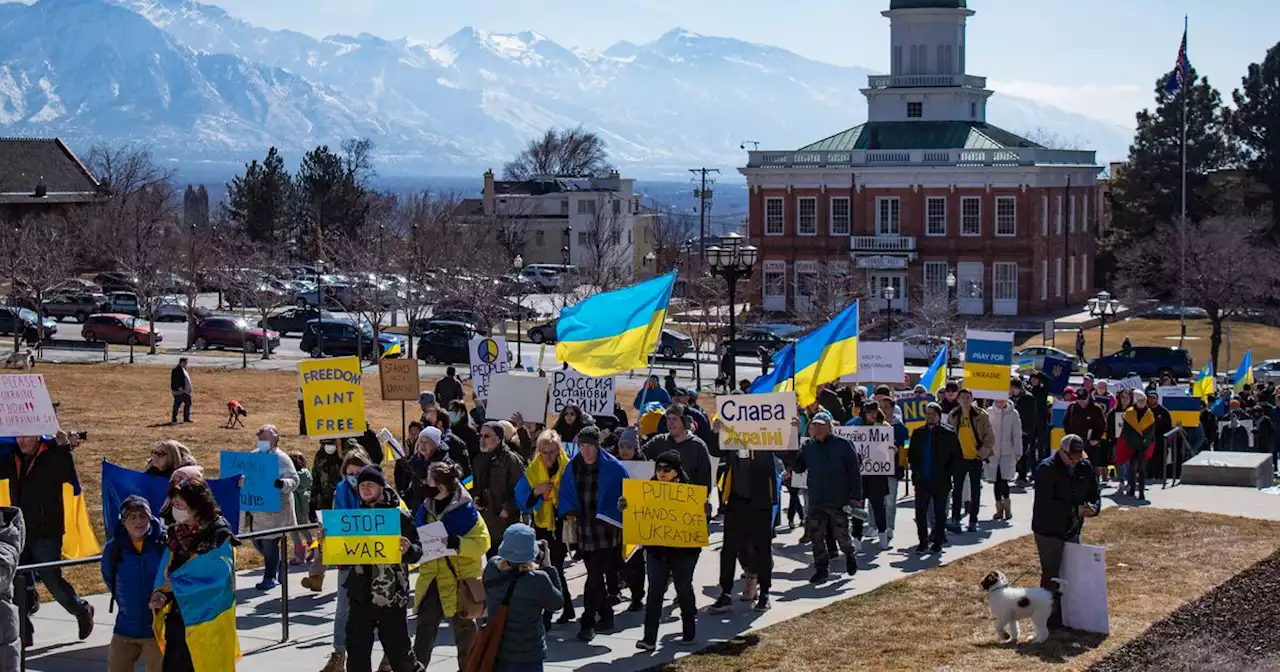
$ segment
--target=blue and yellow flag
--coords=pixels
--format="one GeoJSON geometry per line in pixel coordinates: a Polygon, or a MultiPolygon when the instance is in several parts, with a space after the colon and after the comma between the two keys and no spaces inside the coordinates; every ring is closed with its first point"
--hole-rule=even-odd
{"type": "Polygon", "coordinates": [[[1200,414],[1202,403],[1200,398],[1193,396],[1170,396],[1161,397],[1161,405],[1169,412],[1172,423],[1176,426],[1181,426],[1185,428],[1200,427],[1200,414]]]}
{"type": "Polygon", "coordinates": [[[380,357],[385,358],[402,355],[402,348],[401,343],[398,339],[396,342],[386,347],[380,357]]]}
{"type": "MultiPolygon", "coordinates": [[[[167,575],[169,586],[180,610],[185,627],[185,637],[192,659],[195,672],[225,672],[234,669],[241,655],[236,628],[234,586],[234,551],[228,541],[213,551],[194,557],[172,572],[161,571],[156,578],[155,587],[160,588],[165,585],[167,575]]],[[[156,614],[154,623],[157,639],[163,651],[164,643],[164,618],[171,606],[156,614]]],[[[167,548],[163,553],[161,567],[169,567],[170,554],[167,548]]]]}
{"type": "MultiPolygon", "coordinates": [[[[102,517],[106,535],[111,536],[118,521],[122,502],[130,495],[139,495],[148,501],[154,514],[159,517],[162,508],[166,502],[170,478],[150,475],[113,464],[104,459],[102,463],[102,517]]],[[[240,494],[239,477],[234,476],[206,481],[217,503],[233,532],[237,534],[240,516],[240,494]]]]}
{"type": "Polygon", "coordinates": [[[1202,399],[1207,399],[1207,397],[1215,392],[1214,377],[1212,363],[1208,363],[1198,372],[1191,385],[1191,396],[1202,399]]]}
{"type": "Polygon", "coordinates": [[[752,394],[758,394],[789,390],[794,361],[795,343],[790,343],[774,355],[772,359],[772,372],[755,378],[748,391],[752,394]]]}
{"type": "Polygon", "coordinates": [[[1051,451],[1061,444],[1061,442],[1065,435],[1065,427],[1064,429],[1066,411],[1071,402],[1063,401],[1054,401],[1052,404],[1050,430],[1050,447],[1051,451]]]}
{"type": "MultiPolygon", "coordinates": [[[[63,484],[61,497],[63,510],[64,526],[62,549],[62,559],[87,558],[101,553],[101,548],[91,525],[78,476],[73,473],[73,481],[63,484]]],[[[17,447],[16,440],[11,437],[0,438],[0,459],[14,460],[17,447]]],[[[10,479],[2,479],[0,483],[0,506],[12,506],[10,494],[10,479]]],[[[41,437],[47,441],[51,441],[52,437],[41,437]]]]}
{"type": "Polygon", "coordinates": [[[797,340],[787,371],[779,366],[779,376],[790,376],[783,387],[794,389],[801,409],[816,402],[819,385],[858,371],[859,314],[858,302],[854,301],[827,324],[797,340]]]}
{"type": "Polygon", "coordinates": [[[923,385],[928,394],[935,395],[946,384],[946,371],[949,354],[949,344],[945,343],[926,371],[919,380],[919,384],[923,385]]]}
{"type": "Polygon", "coordinates": [[[592,296],[574,306],[564,308],[557,322],[556,357],[584,375],[600,377],[647,366],[650,354],[654,351],[664,323],[676,275],[672,272],[623,289],[592,296]]]}
{"type": "Polygon", "coordinates": [[[1245,354],[1235,372],[1233,388],[1236,392],[1241,392],[1245,384],[1252,385],[1254,381],[1252,366],[1251,348],[1245,354]]]}

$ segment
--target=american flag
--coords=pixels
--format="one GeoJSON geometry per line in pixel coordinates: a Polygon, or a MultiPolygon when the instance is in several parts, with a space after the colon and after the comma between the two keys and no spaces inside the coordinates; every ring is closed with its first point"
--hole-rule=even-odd
{"type": "Polygon", "coordinates": [[[1187,31],[1184,27],[1184,34],[1180,46],[1174,71],[1170,76],[1166,83],[1166,90],[1169,92],[1175,92],[1180,90],[1186,83],[1191,66],[1187,57],[1187,31]]]}

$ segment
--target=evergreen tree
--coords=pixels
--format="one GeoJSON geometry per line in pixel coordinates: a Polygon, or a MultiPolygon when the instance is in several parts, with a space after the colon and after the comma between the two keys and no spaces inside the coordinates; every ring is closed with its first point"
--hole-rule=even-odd
{"type": "Polygon", "coordinates": [[[1272,241],[1280,241],[1280,43],[1269,49],[1263,62],[1251,64],[1242,80],[1242,88],[1232,92],[1236,110],[1228,112],[1232,131],[1245,151],[1250,177],[1266,190],[1265,199],[1270,204],[1271,221],[1267,234],[1272,241]]]}
{"type": "MultiPolygon", "coordinates": [[[[369,207],[369,192],[365,182],[371,172],[366,158],[354,156],[348,148],[351,143],[344,143],[347,156],[336,154],[326,145],[317,147],[305,155],[296,175],[299,247],[322,258],[325,241],[337,239],[356,240],[364,226],[369,207]]],[[[371,145],[366,141],[358,141],[365,157],[371,145]]]]}
{"type": "Polygon", "coordinates": [[[247,164],[243,175],[235,177],[228,187],[228,209],[231,219],[241,227],[247,237],[254,242],[276,243],[287,240],[289,236],[289,221],[294,191],[292,179],[284,167],[283,160],[275,147],[271,147],[262,163],[254,160],[247,164]]]}

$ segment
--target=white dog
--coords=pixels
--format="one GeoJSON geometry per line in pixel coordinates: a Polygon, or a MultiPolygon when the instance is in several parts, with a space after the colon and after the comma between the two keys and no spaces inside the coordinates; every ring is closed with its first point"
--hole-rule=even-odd
{"type": "MultiPolygon", "coordinates": [[[[1039,587],[1029,588],[1019,588],[1010,585],[1002,572],[994,571],[986,575],[980,584],[983,589],[987,591],[989,606],[996,619],[995,625],[998,641],[1002,643],[1010,642],[1017,643],[1019,639],[1019,620],[1029,618],[1033,621],[1036,631],[1035,643],[1044,643],[1049,637],[1048,621],[1052,613],[1054,596],[1053,592],[1039,587]]],[[[1059,579],[1053,579],[1061,589],[1065,584],[1059,579]]]]}
{"type": "Polygon", "coordinates": [[[35,359],[30,349],[22,351],[16,351],[9,354],[6,358],[4,365],[4,369],[9,369],[26,370],[35,366],[35,359]]]}

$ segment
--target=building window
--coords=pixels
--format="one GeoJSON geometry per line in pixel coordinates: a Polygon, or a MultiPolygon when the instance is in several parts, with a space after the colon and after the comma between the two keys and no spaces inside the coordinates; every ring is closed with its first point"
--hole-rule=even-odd
{"type": "Polygon", "coordinates": [[[1009,262],[998,262],[993,264],[994,300],[998,301],[1005,300],[1017,301],[1017,264],[1009,262]]]}
{"type": "Polygon", "coordinates": [[[1055,258],[1055,297],[1061,297],[1063,293],[1063,262],[1062,258],[1055,258]]]}
{"type": "Polygon", "coordinates": [[[543,247],[545,239],[545,232],[542,230],[536,230],[534,233],[535,245],[538,247],[543,247]]]}
{"type": "Polygon", "coordinates": [[[877,235],[900,235],[900,200],[896,197],[879,197],[877,201],[877,235]]]}
{"type": "Polygon", "coordinates": [[[977,119],[977,107],[976,102],[970,102],[970,115],[971,119],[977,119]]]}
{"type": "Polygon", "coordinates": [[[783,198],[777,197],[766,199],[765,235],[784,235],[784,207],[783,198]]]}
{"type": "Polygon", "coordinates": [[[617,216],[621,215],[621,200],[612,200],[612,207],[613,215],[617,216]]]}
{"type": "Polygon", "coordinates": [[[946,208],[947,202],[945,198],[941,197],[931,197],[926,199],[926,219],[925,236],[945,236],[947,232],[946,219],[946,208]]]}
{"type": "Polygon", "coordinates": [[[1076,257],[1071,255],[1068,259],[1068,282],[1067,289],[1068,293],[1075,290],[1076,266],[1076,257]]]}
{"type": "Polygon", "coordinates": [[[1063,235],[1063,224],[1064,214],[1063,199],[1062,195],[1058,195],[1055,197],[1056,211],[1056,215],[1055,219],[1056,223],[1055,232],[1056,235],[1063,235]]]}
{"type": "Polygon", "coordinates": [[[923,102],[907,102],[907,118],[922,118],[923,102]]]}
{"type": "Polygon", "coordinates": [[[578,234],[578,239],[577,244],[580,246],[586,246],[589,239],[588,232],[584,232],[580,231],[578,234]]]}
{"type": "Polygon", "coordinates": [[[1041,236],[1048,236],[1049,203],[1047,194],[1042,193],[1041,198],[1040,215],[1041,225],[1041,236]]]}
{"type": "Polygon", "coordinates": [[[1087,255],[1080,255],[1080,291],[1088,291],[1089,287],[1089,280],[1086,269],[1087,267],[1087,255]]]}
{"type": "Polygon", "coordinates": [[[596,215],[596,205],[595,201],[589,200],[578,200],[577,214],[582,215],[596,215]]]}
{"type": "Polygon", "coordinates": [[[813,236],[817,234],[816,221],[816,209],[817,199],[813,197],[803,197],[798,199],[797,218],[797,235],[808,236],[813,236]]]}
{"type": "Polygon", "coordinates": [[[610,232],[610,245],[616,248],[621,246],[621,231],[615,229],[610,232]]]}
{"type": "Polygon", "coordinates": [[[977,236],[981,235],[981,199],[977,197],[966,197],[962,199],[962,221],[961,236],[977,236]]]}
{"type": "Polygon", "coordinates": [[[1049,275],[1048,268],[1048,264],[1047,260],[1042,260],[1041,267],[1041,282],[1040,284],[1041,288],[1040,297],[1042,301],[1046,301],[1048,298],[1048,279],[1049,275]]]}
{"type": "Polygon", "coordinates": [[[927,298],[949,300],[946,280],[949,270],[948,262],[926,261],[924,265],[924,290],[927,298]]]}
{"type": "Polygon", "coordinates": [[[776,297],[785,298],[785,261],[777,260],[768,260],[763,263],[763,292],[765,297],[776,297]]]}
{"type": "Polygon", "coordinates": [[[835,311],[841,310],[849,304],[852,284],[852,280],[848,261],[833,261],[826,264],[828,280],[826,284],[826,289],[829,309],[835,311]]]}
{"type": "Polygon", "coordinates": [[[1090,211],[1089,206],[1089,196],[1087,192],[1082,195],[1082,232],[1088,232],[1089,224],[1089,215],[1090,211]]]}
{"type": "Polygon", "coordinates": [[[998,197],[996,200],[996,211],[995,236],[1016,236],[1016,197],[998,197]]]}
{"type": "Polygon", "coordinates": [[[813,305],[812,301],[818,287],[819,275],[816,261],[797,261],[795,265],[796,281],[796,295],[795,306],[797,310],[810,310],[813,305]]]}
{"type": "Polygon", "coordinates": [[[834,236],[846,236],[850,234],[851,228],[850,199],[846,197],[831,198],[830,204],[831,209],[830,234],[834,236]]]}
{"type": "Polygon", "coordinates": [[[1069,233],[1074,233],[1076,228],[1077,210],[1077,195],[1073,194],[1069,196],[1069,205],[1068,228],[1069,233]]]}

